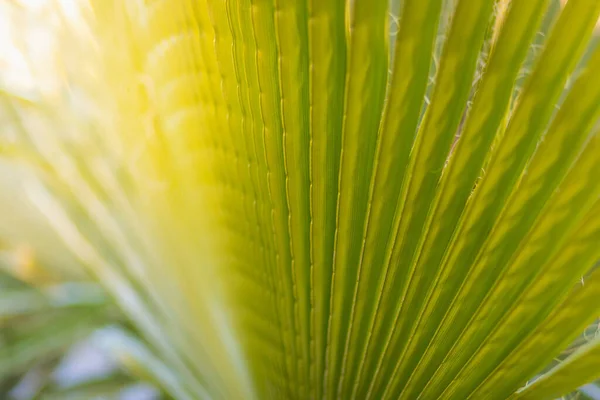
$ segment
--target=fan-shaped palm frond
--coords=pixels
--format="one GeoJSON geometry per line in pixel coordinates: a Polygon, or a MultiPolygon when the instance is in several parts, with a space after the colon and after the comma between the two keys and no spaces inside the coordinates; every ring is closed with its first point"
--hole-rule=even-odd
{"type": "MultiPolygon", "coordinates": [[[[462,399],[544,398],[564,394],[600,376],[595,340],[523,389],[600,314],[600,275],[593,267],[600,257],[600,136],[600,55],[592,35],[600,13],[598,0],[571,0],[561,9],[558,1],[542,0],[205,0],[97,1],[56,14],[64,28],[57,33],[59,89],[17,97],[7,89],[3,96],[15,130],[10,146],[13,162],[33,167],[23,178],[24,191],[64,243],[65,249],[99,279],[144,337],[148,347],[134,347],[163,385],[177,398],[462,399]]],[[[44,246],[33,234],[39,230],[37,219],[26,224],[32,246],[44,246]]]]}

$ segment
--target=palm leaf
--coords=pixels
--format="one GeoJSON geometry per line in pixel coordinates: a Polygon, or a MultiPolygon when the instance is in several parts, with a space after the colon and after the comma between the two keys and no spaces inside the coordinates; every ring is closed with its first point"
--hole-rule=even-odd
{"type": "MultiPolygon", "coordinates": [[[[600,226],[599,195],[600,52],[591,37],[600,13],[599,1],[571,0],[561,10],[557,1],[445,0],[207,0],[97,1],[78,9],[74,22],[65,8],[54,8],[63,22],[55,37],[64,65],[62,91],[51,97],[42,91],[28,98],[7,88],[2,91],[16,139],[8,145],[11,168],[29,168],[22,182],[29,200],[43,214],[68,253],[102,283],[140,333],[140,339],[109,331],[147,368],[139,370],[177,398],[404,398],[408,399],[541,398],[561,395],[599,377],[594,341],[548,372],[548,366],[598,315],[597,303],[600,226]],[[83,113],[74,93],[83,93],[93,112],[83,113]],[[544,370],[543,377],[518,392],[520,387],[544,370]]],[[[48,247],[36,235],[43,222],[29,221],[23,229],[31,247],[48,247]]]]}

